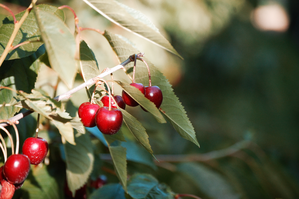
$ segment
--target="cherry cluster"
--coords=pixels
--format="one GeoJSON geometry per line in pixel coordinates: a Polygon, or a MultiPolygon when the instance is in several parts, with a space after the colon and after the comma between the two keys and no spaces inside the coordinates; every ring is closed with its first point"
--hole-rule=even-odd
{"type": "MultiPolygon", "coordinates": [[[[139,105],[126,91],[122,90],[122,96],[116,95],[111,94],[109,89],[108,95],[102,96],[101,100],[103,107],[95,103],[92,103],[93,99],[91,99],[91,102],[85,102],[80,105],[78,110],[78,114],[81,119],[81,121],[85,127],[93,127],[97,126],[100,131],[104,134],[112,135],[118,132],[121,127],[123,118],[122,113],[118,108],[126,109],[126,105],[130,106],[135,107],[139,105]]],[[[144,62],[147,67],[148,71],[149,81],[149,86],[145,86],[141,83],[135,83],[135,76],[136,60],[136,56],[134,65],[132,83],[129,85],[136,88],[148,99],[155,104],[157,108],[160,108],[163,100],[163,95],[161,89],[157,86],[152,86],[151,81],[151,77],[149,68],[147,64],[144,60],[139,57],[137,58],[144,62]]],[[[147,112],[146,108],[140,107],[145,111],[147,112]]],[[[107,83],[105,84],[109,87],[107,83]]]]}
{"type": "Polygon", "coordinates": [[[46,140],[42,138],[38,137],[30,137],[25,140],[22,147],[22,154],[13,154],[9,156],[4,164],[0,169],[0,179],[2,187],[0,194],[0,198],[12,198],[14,194],[15,190],[19,189],[23,184],[29,173],[30,169],[30,164],[37,165],[43,161],[47,154],[48,150],[48,144],[46,140]]]}
{"type": "MultiPolygon", "coordinates": [[[[118,132],[122,124],[123,117],[122,112],[117,108],[119,107],[125,109],[126,105],[134,107],[140,105],[130,96],[123,90],[122,96],[118,95],[106,95],[101,98],[101,101],[104,107],[100,107],[100,105],[90,102],[85,102],[80,105],[78,110],[78,114],[81,119],[81,121],[85,127],[92,127],[97,126],[100,131],[104,134],[112,135],[118,132]]],[[[140,90],[145,96],[147,98],[155,104],[158,109],[162,103],[163,97],[162,92],[158,86],[148,86],[144,87],[142,83],[131,83],[130,85],[140,90]]],[[[146,111],[143,107],[141,108],[146,111]]]]}

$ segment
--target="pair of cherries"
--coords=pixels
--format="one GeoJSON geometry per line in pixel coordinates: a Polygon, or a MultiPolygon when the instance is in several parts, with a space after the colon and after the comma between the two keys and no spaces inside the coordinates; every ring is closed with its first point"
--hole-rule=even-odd
{"type": "Polygon", "coordinates": [[[29,173],[30,169],[30,164],[37,165],[43,161],[47,154],[48,150],[48,144],[46,140],[39,137],[35,138],[31,137],[27,138],[23,144],[22,151],[23,154],[14,154],[8,157],[4,165],[0,169],[0,176],[2,188],[0,198],[11,198],[13,195],[16,189],[20,188],[27,177],[29,173]]]}
{"type": "MultiPolygon", "coordinates": [[[[145,86],[141,83],[131,83],[130,85],[136,88],[142,92],[147,99],[148,99],[155,104],[158,109],[161,105],[163,100],[163,97],[162,92],[158,86],[145,86]]],[[[134,107],[140,105],[124,91],[122,93],[122,97],[125,103],[130,106],[134,107]]],[[[143,107],[141,108],[146,111],[143,107]]]]}
{"type": "MultiPolygon", "coordinates": [[[[97,104],[89,103],[91,102],[86,102],[81,104],[78,110],[78,114],[81,119],[81,121],[85,127],[92,127],[97,126],[100,131],[104,134],[108,134],[110,135],[114,134],[118,132],[122,124],[123,117],[122,113],[117,107],[113,99],[109,99],[109,96],[104,96],[101,100],[104,106],[102,107],[101,107],[97,104]],[[111,108],[109,108],[109,100],[111,104],[111,108]]],[[[126,105],[123,101],[122,97],[118,95],[114,96],[113,96],[118,106],[124,109],[126,105]]]]}

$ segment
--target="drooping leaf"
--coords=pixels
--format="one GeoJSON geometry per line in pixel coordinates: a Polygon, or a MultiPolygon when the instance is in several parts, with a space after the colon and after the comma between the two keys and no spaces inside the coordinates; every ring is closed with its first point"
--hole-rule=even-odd
{"type": "Polygon", "coordinates": [[[109,135],[106,135],[104,136],[108,144],[108,146],[112,160],[114,165],[115,171],[121,184],[122,184],[124,190],[126,190],[127,182],[127,171],[126,152],[126,148],[125,148],[121,146],[111,146],[112,143],[108,141],[107,137],[109,137],[109,135]]]}
{"type": "Polygon", "coordinates": [[[93,52],[88,46],[85,41],[81,41],[80,46],[80,65],[82,74],[84,81],[86,81],[100,74],[100,72],[93,52]]]}
{"type": "Polygon", "coordinates": [[[229,182],[220,174],[200,164],[194,163],[183,163],[178,165],[177,170],[181,173],[188,176],[191,181],[190,183],[195,183],[198,188],[209,197],[211,198],[220,199],[230,199],[239,198],[239,196],[233,189],[229,182]]]}
{"type": "Polygon", "coordinates": [[[99,189],[95,191],[90,195],[89,199],[125,199],[124,191],[121,185],[113,183],[113,184],[104,185],[104,186],[99,189]]]}
{"type": "Polygon", "coordinates": [[[75,76],[77,71],[75,57],[76,44],[74,36],[66,25],[60,18],[53,14],[46,11],[42,10],[37,7],[34,7],[34,12],[37,23],[41,33],[42,40],[44,41],[50,63],[52,68],[57,72],[59,76],[68,88],[72,88],[75,76]]]}
{"type": "MultiPolygon", "coordinates": [[[[11,88],[15,90],[21,90],[30,93],[34,86],[37,76],[38,71],[40,67],[38,58],[46,51],[41,48],[30,56],[26,57],[27,58],[6,61],[5,60],[0,68],[0,86],[7,87],[11,88]]],[[[0,119],[7,119],[11,117],[20,110],[20,107],[12,106],[8,106],[9,103],[11,105],[16,103],[16,100],[14,98],[17,94],[10,90],[0,88],[0,104],[6,103],[6,107],[1,107],[0,115],[0,119]]]]}
{"type": "Polygon", "coordinates": [[[74,131],[72,127],[72,124],[69,122],[64,123],[56,120],[52,120],[52,123],[56,126],[59,131],[59,132],[64,139],[68,142],[73,145],[76,145],[74,138],[74,131]]]}
{"type": "Polygon", "coordinates": [[[24,183],[21,190],[25,193],[22,198],[38,199],[42,198],[53,199],[60,199],[64,198],[62,191],[62,189],[60,189],[61,183],[58,183],[60,179],[59,173],[55,172],[50,173],[49,169],[47,166],[43,165],[42,167],[35,167],[32,171],[32,175],[29,175],[27,180],[24,183]],[[54,174],[55,176],[52,175],[54,174]]]}
{"type": "Polygon", "coordinates": [[[149,199],[153,198],[158,199],[173,199],[174,197],[173,193],[171,191],[168,187],[163,184],[159,184],[158,180],[156,179],[152,176],[148,174],[134,174],[130,179],[128,182],[128,194],[134,198],[135,199],[149,199]]]}
{"type": "MultiPolygon", "coordinates": [[[[163,94],[163,101],[161,106],[162,112],[171,122],[173,126],[180,135],[184,138],[190,141],[199,146],[199,144],[196,138],[196,134],[192,125],[181,103],[178,98],[175,94],[170,84],[163,74],[151,63],[145,58],[144,58],[149,66],[151,74],[152,80],[152,85],[159,86],[163,94]]],[[[125,60],[130,55],[139,53],[139,51],[130,44],[118,36],[113,34],[106,31],[104,35],[107,39],[109,43],[119,58],[121,62],[125,60]]],[[[146,85],[148,81],[148,73],[146,68],[143,63],[137,62],[136,73],[136,82],[142,83],[146,85]]],[[[126,67],[127,71],[133,65],[127,65],[126,67]]]]}
{"type": "Polygon", "coordinates": [[[139,163],[144,164],[152,168],[152,169],[156,169],[157,168],[153,160],[153,158],[146,150],[136,143],[131,141],[126,141],[128,142],[122,142],[121,145],[122,146],[126,148],[127,154],[127,160],[139,163]]]}
{"type": "Polygon", "coordinates": [[[155,117],[158,122],[162,123],[166,123],[165,119],[156,107],[155,104],[146,98],[145,98],[144,94],[141,93],[140,90],[128,84],[118,81],[117,82],[123,89],[123,90],[127,93],[137,102],[155,117]]]}
{"type": "Polygon", "coordinates": [[[144,127],[142,125],[138,120],[126,111],[122,109],[121,109],[123,116],[123,118],[124,122],[129,130],[135,137],[144,147],[149,153],[153,154],[153,152],[151,148],[151,146],[148,139],[149,138],[144,127]]]}
{"type": "Polygon", "coordinates": [[[106,18],[112,22],[129,31],[140,36],[145,39],[166,50],[182,58],[177,52],[171,45],[168,41],[153,25],[143,14],[135,10],[113,0],[109,1],[103,0],[85,0],[83,1],[106,18]]]}
{"type": "MultiPolygon", "coordinates": [[[[27,41],[34,41],[41,40],[40,33],[39,29],[34,16],[34,12],[30,12],[26,19],[23,23],[14,40],[13,45],[14,46],[22,42],[27,41]]],[[[34,54],[43,43],[41,42],[35,42],[23,45],[7,54],[6,60],[9,60],[23,58],[34,54]]],[[[3,24],[0,24],[0,55],[2,54],[14,29],[13,18],[10,16],[3,20],[3,24]]],[[[64,16],[63,11],[60,10],[53,6],[40,4],[40,5],[36,6],[40,9],[54,14],[63,20],[64,16]]],[[[25,12],[24,11],[15,15],[17,20],[19,21],[25,12]]]]}
{"type": "Polygon", "coordinates": [[[65,155],[66,159],[66,164],[67,168],[66,172],[67,178],[67,182],[70,190],[73,192],[83,186],[87,181],[90,174],[92,170],[94,158],[93,155],[92,143],[89,137],[89,134],[81,134],[80,136],[78,133],[75,139],[76,145],[73,145],[69,143],[65,143],[64,146],[65,155]]]}

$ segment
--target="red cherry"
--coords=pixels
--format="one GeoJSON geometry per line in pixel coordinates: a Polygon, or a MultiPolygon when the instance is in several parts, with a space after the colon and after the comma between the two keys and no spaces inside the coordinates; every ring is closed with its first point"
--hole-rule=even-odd
{"type": "Polygon", "coordinates": [[[48,150],[48,144],[46,140],[42,138],[38,137],[36,138],[32,137],[28,137],[23,144],[22,151],[23,154],[27,155],[29,159],[31,164],[36,165],[37,165],[43,161],[47,154],[48,150]]]}
{"type": "MultiPolygon", "coordinates": [[[[146,85],[145,90],[145,97],[155,104],[158,109],[161,105],[163,100],[163,96],[162,92],[158,86],[151,86],[147,87],[146,85]]],[[[143,110],[145,110],[144,107],[143,110]]]]}
{"type": "Polygon", "coordinates": [[[2,179],[1,182],[2,187],[1,190],[0,195],[0,199],[10,199],[12,198],[14,194],[16,189],[14,184],[9,183],[9,182],[4,179],[2,179]]]}
{"type": "MultiPolygon", "coordinates": [[[[113,96],[115,100],[120,108],[125,109],[126,104],[124,102],[121,96],[117,95],[115,96],[113,96]]],[[[109,107],[109,97],[107,94],[105,97],[104,95],[101,99],[102,102],[104,106],[109,107]]],[[[115,101],[111,99],[111,107],[113,108],[117,108],[117,107],[114,102],[115,101]]]]}
{"type": "Polygon", "coordinates": [[[96,124],[98,128],[103,134],[107,134],[111,135],[117,133],[119,130],[122,124],[123,117],[122,112],[118,109],[112,108],[110,111],[108,107],[101,107],[98,111],[96,115],[96,124]]]}
{"type": "Polygon", "coordinates": [[[85,127],[94,127],[96,125],[95,122],[95,117],[97,110],[101,107],[97,104],[93,104],[89,102],[86,102],[81,104],[78,110],[78,114],[81,119],[81,121],[85,127]]]}
{"type": "Polygon", "coordinates": [[[15,154],[10,156],[9,156],[7,160],[4,165],[3,169],[3,173],[7,181],[13,184],[19,184],[23,182],[27,177],[29,173],[30,169],[30,163],[29,159],[26,155],[22,154],[15,154]]]}
{"type": "Polygon", "coordinates": [[[103,185],[107,184],[107,177],[105,175],[101,175],[95,180],[91,180],[90,185],[92,187],[96,189],[98,189],[102,187],[103,185]]]}
{"type": "MultiPolygon", "coordinates": [[[[125,103],[130,106],[134,106],[133,107],[138,105],[139,104],[124,91],[122,91],[122,97],[125,103]]],[[[145,91],[144,87],[142,83],[131,83],[130,85],[135,87],[140,90],[144,95],[145,91]]]]}

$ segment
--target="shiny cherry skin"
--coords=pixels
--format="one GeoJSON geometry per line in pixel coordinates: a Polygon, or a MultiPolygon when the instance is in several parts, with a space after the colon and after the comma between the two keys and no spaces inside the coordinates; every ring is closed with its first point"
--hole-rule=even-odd
{"type": "Polygon", "coordinates": [[[145,87],[145,97],[155,104],[158,109],[161,105],[163,100],[163,95],[161,89],[157,86],[147,86],[149,87],[145,87]]]}
{"type": "Polygon", "coordinates": [[[7,160],[4,165],[3,169],[3,173],[7,181],[11,183],[12,184],[19,184],[23,182],[27,177],[29,173],[30,169],[30,161],[28,157],[26,155],[22,154],[15,154],[8,157],[7,160]]]}
{"type": "MultiPolygon", "coordinates": [[[[134,106],[132,107],[138,106],[138,103],[132,98],[123,90],[122,93],[122,97],[125,103],[130,106],[134,106]]],[[[130,85],[135,87],[140,90],[144,95],[145,93],[145,89],[142,83],[131,83],[130,85]]]]}
{"type": "Polygon", "coordinates": [[[108,134],[110,135],[114,134],[118,132],[122,124],[123,117],[122,113],[119,109],[111,108],[111,110],[110,111],[108,107],[101,107],[98,111],[96,115],[96,125],[100,131],[104,134],[108,134]]]}
{"type": "MultiPolygon", "coordinates": [[[[124,101],[123,102],[123,98],[119,95],[114,95],[116,96],[113,96],[116,102],[120,108],[125,109],[126,105],[124,101]]],[[[109,107],[109,97],[107,94],[105,97],[104,95],[101,99],[102,102],[104,106],[109,107]]],[[[117,108],[117,107],[114,102],[115,101],[111,99],[111,107],[113,108],[117,108]]]]}
{"type": "Polygon", "coordinates": [[[38,137],[36,138],[32,137],[28,137],[24,142],[22,148],[22,152],[23,154],[28,156],[29,159],[31,164],[36,165],[37,165],[43,161],[47,154],[48,150],[48,144],[46,140],[42,138],[38,137]]]}
{"type": "Polygon", "coordinates": [[[89,102],[86,102],[81,104],[78,110],[78,114],[81,119],[82,124],[86,127],[92,127],[96,126],[95,121],[96,112],[97,112],[100,107],[98,104],[93,104],[89,102]]]}

